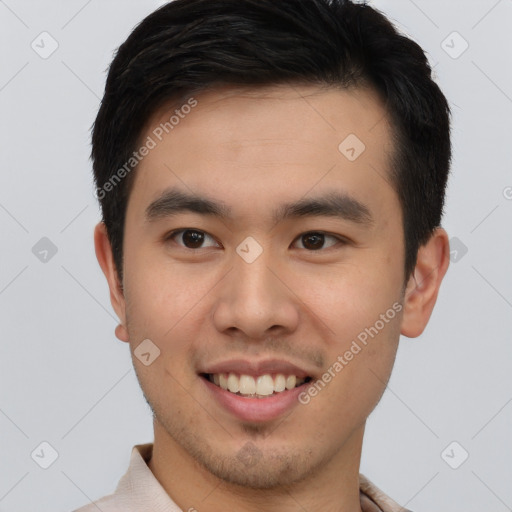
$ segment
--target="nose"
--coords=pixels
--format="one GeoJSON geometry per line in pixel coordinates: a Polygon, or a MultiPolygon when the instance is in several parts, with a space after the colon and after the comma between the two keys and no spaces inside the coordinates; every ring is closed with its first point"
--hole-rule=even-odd
{"type": "Polygon", "coordinates": [[[269,254],[264,251],[253,263],[248,263],[235,253],[233,268],[221,282],[218,296],[213,315],[213,321],[216,329],[220,332],[234,335],[242,333],[244,338],[249,338],[253,340],[261,340],[270,335],[277,336],[291,333],[296,330],[299,320],[299,309],[300,301],[287,281],[283,272],[269,254]]]}

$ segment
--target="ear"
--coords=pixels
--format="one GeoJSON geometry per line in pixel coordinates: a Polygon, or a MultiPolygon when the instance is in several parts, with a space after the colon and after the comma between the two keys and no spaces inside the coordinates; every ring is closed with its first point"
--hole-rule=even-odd
{"type": "Polygon", "coordinates": [[[110,291],[110,298],[112,306],[120,320],[120,324],[116,327],[115,332],[116,337],[122,341],[129,342],[128,332],[126,328],[126,308],[123,289],[116,270],[111,245],[104,222],[99,222],[96,226],[94,232],[94,237],[95,251],[98,262],[107,280],[110,291]]]}
{"type": "Polygon", "coordinates": [[[437,228],[427,243],[419,247],[416,265],[407,285],[404,297],[404,312],[401,327],[401,334],[411,338],[419,336],[424,330],[429,320],[435,304],[441,283],[448,268],[450,259],[449,240],[446,231],[441,228],[437,228]]]}

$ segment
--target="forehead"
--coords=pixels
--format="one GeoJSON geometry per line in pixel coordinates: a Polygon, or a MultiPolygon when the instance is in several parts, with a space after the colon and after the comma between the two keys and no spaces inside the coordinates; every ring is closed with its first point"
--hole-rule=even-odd
{"type": "Polygon", "coordinates": [[[201,144],[216,143],[250,144],[265,141],[303,140],[317,146],[328,135],[325,145],[335,142],[349,129],[356,131],[361,139],[373,142],[372,132],[377,128],[374,136],[383,138],[389,127],[384,105],[375,91],[370,88],[338,88],[316,85],[288,85],[261,86],[259,88],[225,86],[165,104],[151,116],[142,135],[154,135],[157,139],[179,133],[185,138],[195,131],[197,140],[201,135],[201,144]],[[209,130],[209,137],[204,137],[204,130],[209,130]],[[192,101],[196,105],[192,108],[188,107],[192,101]]]}
{"type": "Polygon", "coordinates": [[[263,199],[270,204],[285,196],[291,200],[305,195],[314,188],[326,190],[338,187],[344,193],[357,193],[362,200],[373,198],[373,203],[380,202],[378,197],[395,192],[390,187],[388,178],[391,152],[391,132],[384,106],[376,94],[370,89],[339,89],[314,86],[285,85],[255,88],[226,87],[202,93],[162,107],[150,119],[140,139],[143,143],[151,139],[155,147],[138,164],[132,194],[141,208],[156,198],[164,189],[176,184],[195,192],[224,197],[248,214],[256,198],[263,199]]]}

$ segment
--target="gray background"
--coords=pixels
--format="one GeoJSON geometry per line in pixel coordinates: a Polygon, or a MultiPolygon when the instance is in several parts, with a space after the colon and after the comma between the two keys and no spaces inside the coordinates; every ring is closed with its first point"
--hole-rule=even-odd
{"type": "MultiPolygon", "coordinates": [[[[117,321],[109,301],[108,288],[94,255],[93,226],[101,219],[94,195],[89,157],[90,127],[97,112],[111,55],[140,20],[163,2],[149,1],[40,1],[0,0],[1,65],[0,69],[1,151],[0,223],[2,253],[0,275],[0,450],[0,511],[68,511],[111,492],[128,465],[131,446],[152,440],[152,420],[135,377],[128,348],[113,335],[117,321]],[[48,442],[59,456],[47,470],[39,465],[51,462],[51,450],[41,443],[48,442]],[[52,37],[58,44],[56,51],[45,59],[39,53],[51,50],[52,37]],[[58,250],[53,256],[48,244],[47,237],[58,250]]],[[[442,286],[436,309],[424,334],[419,339],[402,339],[389,388],[368,422],[361,471],[396,500],[417,512],[437,511],[494,512],[512,510],[512,409],[511,346],[512,308],[511,238],[512,200],[511,148],[512,122],[512,1],[379,0],[372,2],[424,47],[453,109],[454,164],[448,192],[444,225],[453,239],[452,263],[442,286]]]]}

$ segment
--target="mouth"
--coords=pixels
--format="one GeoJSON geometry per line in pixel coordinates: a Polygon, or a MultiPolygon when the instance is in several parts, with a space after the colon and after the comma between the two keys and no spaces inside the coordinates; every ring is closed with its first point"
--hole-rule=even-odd
{"type": "MultiPolygon", "coordinates": [[[[253,360],[231,358],[223,361],[212,363],[196,370],[206,397],[219,412],[222,416],[226,413],[232,418],[245,423],[260,423],[271,422],[289,415],[292,410],[300,406],[299,397],[315,378],[313,369],[284,359],[272,358],[253,360]]],[[[300,408],[298,414],[304,414],[304,410],[300,408]]]]}
{"type": "Polygon", "coordinates": [[[299,377],[293,374],[287,375],[281,373],[273,374],[265,374],[256,376],[234,373],[230,373],[204,373],[198,374],[204,379],[221,389],[239,397],[254,399],[262,399],[275,397],[305,385],[313,379],[309,376],[303,377],[299,377]]]}

